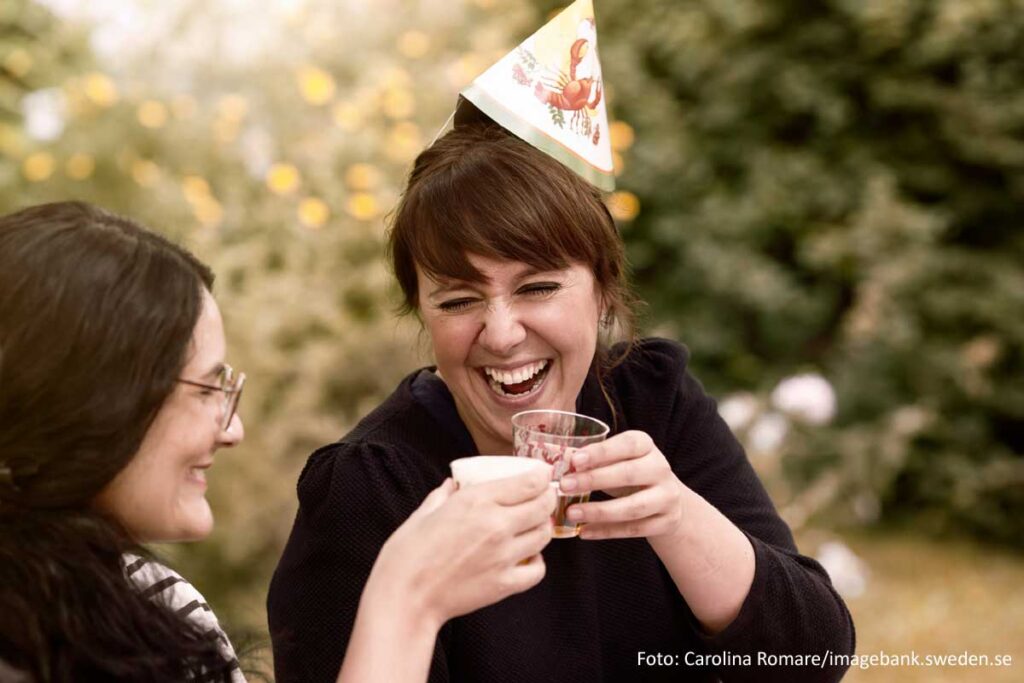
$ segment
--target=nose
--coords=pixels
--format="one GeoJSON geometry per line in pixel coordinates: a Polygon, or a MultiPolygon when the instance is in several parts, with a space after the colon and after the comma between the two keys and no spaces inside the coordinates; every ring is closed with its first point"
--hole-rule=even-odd
{"type": "Polygon", "coordinates": [[[512,305],[499,301],[489,305],[483,321],[483,326],[478,337],[478,342],[489,352],[495,355],[507,355],[519,344],[526,339],[526,330],[512,305]]]}
{"type": "Polygon", "coordinates": [[[244,426],[240,414],[235,413],[227,429],[221,430],[218,441],[220,445],[224,447],[232,447],[240,443],[244,438],[244,426]]]}

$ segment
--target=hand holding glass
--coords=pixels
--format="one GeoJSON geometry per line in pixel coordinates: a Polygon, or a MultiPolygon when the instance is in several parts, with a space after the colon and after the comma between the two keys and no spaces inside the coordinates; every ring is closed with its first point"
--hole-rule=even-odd
{"type": "MultiPolygon", "coordinates": [[[[608,425],[599,420],[571,412],[552,410],[532,410],[518,413],[512,417],[514,452],[516,456],[543,460],[553,466],[552,480],[559,483],[563,475],[574,472],[570,457],[578,450],[589,444],[604,441],[610,430],[608,425]]],[[[555,512],[553,538],[570,538],[579,535],[580,525],[566,520],[566,510],[572,504],[588,502],[590,493],[567,495],[558,488],[558,504],[555,512]]]]}

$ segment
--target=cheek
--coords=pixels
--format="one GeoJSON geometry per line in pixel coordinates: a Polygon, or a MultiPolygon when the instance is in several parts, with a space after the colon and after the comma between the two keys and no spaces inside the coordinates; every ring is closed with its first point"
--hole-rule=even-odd
{"type": "Polygon", "coordinates": [[[427,327],[435,357],[440,367],[461,364],[466,360],[475,339],[472,326],[465,321],[453,320],[437,321],[427,327]]]}
{"type": "Polygon", "coordinates": [[[588,366],[596,349],[598,320],[595,311],[589,301],[567,306],[544,317],[544,330],[550,344],[573,365],[582,364],[588,366]]]}

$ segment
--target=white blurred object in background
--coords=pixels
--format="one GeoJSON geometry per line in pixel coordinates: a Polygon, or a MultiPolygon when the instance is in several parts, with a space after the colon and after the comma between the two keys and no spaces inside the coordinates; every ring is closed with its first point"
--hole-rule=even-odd
{"type": "Polygon", "coordinates": [[[827,571],[835,588],[843,598],[855,598],[863,595],[866,590],[870,572],[866,564],[845,544],[839,541],[829,541],[824,543],[819,547],[816,559],[827,571]]]}
{"type": "Polygon", "coordinates": [[[836,397],[833,388],[825,378],[815,373],[806,373],[783,379],[771,393],[771,403],[777,409],[801,421],[815,425],[825,424],[832,420],[836,411],[836,397]]]}
{"type": "Polygon", "coordinates": [[[778,451],[789,431],[789,422],[784,415],[772,411],[759,416],[750,428],[748,434],[747,443],[755,451],[765,453],[778,451]]]}
{"type": "Polygon", "coordinates": [[[66,121],[66,97],[60,88],[49,88],[35,91],[24,96],[21,103],[26,133],[34,139],[42,141],[53,141],[60,137],[64,130],[66,121]]]}
{"type": "Polygon", "coordinates": [[[751,392],[737,392],[724,398],[718,405],[718,412],[722,418],[733,431],[741,430],[747,427],[759,411],[760,407],[757,399],[751,392]]]}

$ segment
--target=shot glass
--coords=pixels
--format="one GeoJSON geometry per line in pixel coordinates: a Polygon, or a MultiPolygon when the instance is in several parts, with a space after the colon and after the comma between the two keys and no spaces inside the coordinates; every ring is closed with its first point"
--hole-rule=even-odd
{"type": "MultiPolygon", "coordinates": [[[[552,480],[557,483],[563,475],[574,472],[571,462],[571,455],[584,446],[605,440],[610,430],[607,424],[594,418],[571,412],[552,410],[531,410],[515,414],[512,418],[514,456],[542,460],[552,465],[552,480]]],[[[568,507],[573,504],[588,502],[589,493],[567,495],[562,492],[560,486],[557,491],[558,502],[553,520],[553,538],[570,538],[578,535],[581,525],[567,520],[565,514],[568,507]]]]}

